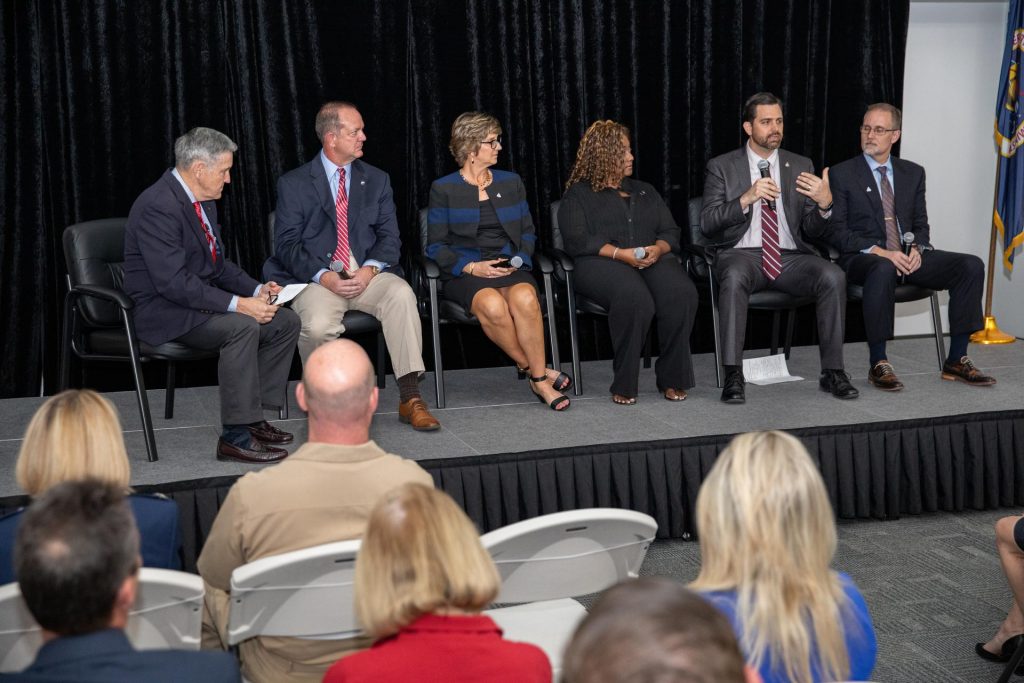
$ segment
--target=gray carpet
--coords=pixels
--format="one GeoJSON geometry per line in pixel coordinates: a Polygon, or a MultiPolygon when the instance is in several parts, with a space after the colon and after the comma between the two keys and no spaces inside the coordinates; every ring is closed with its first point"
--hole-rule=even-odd
{"type": "MultiPolygon", "coordinates": [[[[867,599],[879,642],[879,654],[872,680],[889,683],[970,683],[995,682],[1003,666],[986,662],[974,655],[974,643],[986,641],[995,631],[1012,601],[995,551],[993,525],[997,518],[1020,511],[1007,510],[950,514],[932,514],[889,521],[840,523],[839,548],[834,567],[851,575],[867,599]]],[[[700,561],[699,544],[682,541],[659,541],[653,544],[642,567],[642,574],[665,576],[686,583],[696,578],[700,561]]]]}

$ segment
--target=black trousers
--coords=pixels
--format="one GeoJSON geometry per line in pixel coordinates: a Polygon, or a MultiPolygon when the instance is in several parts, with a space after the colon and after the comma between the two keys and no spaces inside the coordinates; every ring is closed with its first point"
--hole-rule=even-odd
{"type": "MultiPolygon", "coordinates": [[[[921,267],[906,277],[906,283],[934,290],[949,290],[948,314],[951,334],[968,334],[983,328],[982,298],[984,286],[985,268],[981,259],[972,255],[935,250],[929,250],[922,253],[921,267]]],[[[892,337],[894,326],[895,289],[898,283],[898,274],[895,267],[889,259],[871,254],[854,254],[841,257],[839,264],[846,271],[848,282],[863,286],[863,309],[867,343],[881,343],[892,337]]]]}
{"type": "Polygon", "coordinates": [[[638,395],[638,381],[643,343],[652,320],[656,317],[660,351],[655,367],[658,389],[693,387],[694,381],[689,341],[699,301],[696,289],[673,254],[665,254],[651,267],[639,270],[622,262],[599,256],[584,256],[575,260],[575,286],[577,293],[596,302],[608,310],[610,333],[614,352],[613,367],[614,377],[610,389],[611,393],[629,397],[638,395]]]}
{"type": "Polygon", "coordinates": [[[217,314],[176,340],[194,348],[219,350],[218,373],[222,424],[246,424],[263,420],[263,407],[280,407],[285,396],[288,376],[301,325],[298,315],[288,308],[280,308],[270,322],[262,325],[250,316],[238,313],[217,314]]]}

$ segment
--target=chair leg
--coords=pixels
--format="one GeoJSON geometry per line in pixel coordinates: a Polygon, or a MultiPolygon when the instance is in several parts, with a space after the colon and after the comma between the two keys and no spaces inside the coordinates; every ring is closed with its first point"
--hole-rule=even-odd
{"type": "Polygon", "coordinates": [[[135,333],[127,312],[122,311],[129,347],[130,362],[140,411],[140,415],[146,446],[148,461],[153,462],[158,461],[158,456],[149,403],[139,357],[139,348],[135,333]]]}
{"type": "Polygon", "coordinates": [[[381,390],[385,390],[386,378],[386,374],[387,352],[384,334],[382,330],[377,332],[376,337],[377,373],[377,387],[381,390]]]}
{"type": "Polygon", "coordinates": [[[778,351],[778,345],[781,311],[779,310],[773,311],[772,320],[771,351],[770,355],[776,355],[778,351]]]}
{"type": "Polygon", "coordinates": [[[566,273],[567,303],[570,332],[570,345],[574,382],[573,386],[574,394],[579,397],[582,393],[582,378],[579,345],[579,335],[575,293],[573,288],[572,273],[566,273]]]}
{"type": "Polygon", "coordinates": [[[58,390],[62,391],[68,389],[70,384],[70,370],[72,350],[72,339],[75,311],[69,294],[65,299],[62,344],[62,350],[58,390]]]}
{"type": "Polygon", "coordinates": [[[552,365],[557,371],[561,372],[561,362],[556,320],[554,298],[552,288],[552,279],[550,273],[545,273],[544,277],[545,301],[551,353],[552,365]]]}
{"type": "Polygon", "coordinates": [[[938,293],[933,291],[930,300],[930,305],[938,359],[939,368],[941,372],[945,362],[946,354],[943,330],[942,326],[938,293]]]}
{"type": "Polygon", "coordinates": [[[429,279],[430,313],[434,360],[435,386],[437,409],[445,408],[445,395],[444,391],[442,357],[440,345],[438,288],[436,279],[429,279]]]}
{"type": "Polygon", "coordinates": [[[716,378],[717,388],[723,388],[723,372],[722,355],[720,335],[720,324],[716,293],[713,278],[710,274],[710,266],[709,269],[709,279],[710,305],[712,313],[716,378]]]}
{"type": "Polygon", "coordinates": [[[1017,667],[1024,658],[1024,642],[1021,642],[1007,663],[1001,675],[997,681],[997,683],[1007,683],[1013,675],[1017,667]]]}
{"type": "Polygon", "coordinates": [[[165,419],[169,420],[173,418],[174,400],[177,375],[177,367],[175,361],[167,361],[165,403],[165,410],[164,415],[165,419]]]}
{"type": "Polygon", "coordinates": [[[796,309],[791,309],[787,315],[787,323],[784,352],[787,361],[790,357],[791,348],[795,325],[796,315],[796,309]]]}

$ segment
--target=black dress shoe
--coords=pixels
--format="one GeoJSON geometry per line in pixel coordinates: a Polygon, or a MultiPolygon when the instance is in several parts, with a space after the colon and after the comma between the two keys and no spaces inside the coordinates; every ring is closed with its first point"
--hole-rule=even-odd
{"type": "Polygon", "coordinates": [[[741,404],[745,403],[745,382],[742,370],[732,370],[727,372],[724,383],[721,399],[722,402],[730,404],[741,404]]]}
{"type": "Polygon", "coordinates": [[[293,435],[277,428],[266,421],[264,421],[248,427],[250,434],[256,439],[265,444],[284,444],[293,442],[293,435]]]}
{"type": "Polygon", "coordinates": [[[287,450],[266,445],[255,439],[251,440],[248,449],[228,443],[221,438],[217,445],[217,460],[232,460],[249,463],[266,464],[280,461],[289,455],[287,450]]]}
{"type": "Polygon", "coordinates": [[[859,391],[851,384],[849,376],[842,370],[837,370],[831,369],[822,371],[819,381],[819,385],[822,391],[830,392],[833,396],[839,399],[853,399],[859,397],[859,391]]]}

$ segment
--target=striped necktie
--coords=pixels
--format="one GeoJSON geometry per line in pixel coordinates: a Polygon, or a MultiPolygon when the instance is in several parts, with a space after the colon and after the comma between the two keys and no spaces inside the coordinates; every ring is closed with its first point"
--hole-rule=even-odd
{"type": "Polygon", "coordinates": [[[877,168],[880,175],[880,184],[882,199],[886,239],[886,249],[892,251],[899,251],[901,248],[901,243],[899,229],[894,206],[894,194],[893,189],[887,178],[887,167],[883,165],[877,168]]]}
{"type": "Polygon", "coordinates": [[[348,199],[345,187],[345,180],[346,176],[345,169],[341,167],[338,174],[339,181],[336,199],[336,216],[337,246],[332,258],[342,262],[345,272],[349,270],[351,260],[350,255],[348,224],[348,199]]]}
{"type": "Polygon", "coordinates": [[[779,224],[776,210],[771,208],[767,200],[762,199],[761,212],[762,244],[762,269],[769,280],[774,281],[782,272],[781,252],[779,242],[779,224]]]}

